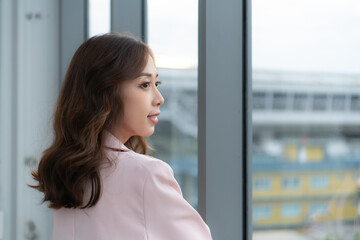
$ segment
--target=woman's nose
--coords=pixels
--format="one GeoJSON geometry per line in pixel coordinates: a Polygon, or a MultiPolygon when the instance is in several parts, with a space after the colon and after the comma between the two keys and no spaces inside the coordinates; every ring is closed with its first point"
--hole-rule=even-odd
{"type": "Polygon", "coordinates": [[[164,103],[164,99],[162,95],[158,89],[156,87],[155,91],[155,95],[153,101],[153,105],[156,106],[160,106],[164,103]]]}

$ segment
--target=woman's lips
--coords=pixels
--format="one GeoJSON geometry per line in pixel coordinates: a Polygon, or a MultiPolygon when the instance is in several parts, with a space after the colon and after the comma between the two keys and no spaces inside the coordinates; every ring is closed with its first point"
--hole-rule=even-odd
{"type": "Polygon", "coordinates": [[[155,124],[159,123],[158,122],[158,119],[156,115],[152,115],[154,116],[149,116],[148,119],[155,124]]]}

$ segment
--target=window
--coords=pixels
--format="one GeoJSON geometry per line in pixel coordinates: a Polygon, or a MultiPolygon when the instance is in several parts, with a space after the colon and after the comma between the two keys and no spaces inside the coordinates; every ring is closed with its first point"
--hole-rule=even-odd
{"type": "Polygon", "coordinates": [[[266,93],[262,92],[254,92],[253,95],[253,108],[254,110],[261,109],[265,109],[266,105],[266,93]]]}
{"type": "Polygon", "coordinates": [[[271,206],[254,206],[253,211],[254,221],[263,220],[263,219],[267,219],[271,218],[272,214],[273,214],[273,210],[271,206]]]}
{"type": "Polygon", "coordinates": [[[326,203],[312,203],[310,206],[309,215],[312,216],[326,215],[328,212],[328,204],[326,203]]]}
{"type": "Polygon", "coordinates": [[[87,0],[88,2],[88,22],[87,26],[88,26],[87,32],[89,37],[110,32],[110,0],[87,0]]]}
{"type": "Polygon", "coordinates": [[[198,6],[196,1],[189,0],[183,1],[147,0],[148,43],[154,53],[157,67],[159,74],[159,78],[162,82],[160,89],[165,101],[161,108],[161,114],[154,134],[148,138],[149,142],[157,151],[151,153],[152,155],[169,163],[173,169],[176,178],[179,183],[185,198],[192,206],[197,207],[198,202],[197,187],[198,172],[197,149],[197,49],[197,28],[198,6]]]}
{"type": "Polygon", "coordinates": [[[337,111],[344,111],[346,106],[346,96],[344,95],[334,95],[332,99],[332,110],[337,111]]]}
{"type": "Polygon", "coordinates": [[[295,218],[300,216],[301,212],[301,206],[298,204],[286,204],[281,207],[281,217],[284,218],[295,218]]]}
{"type": "Polygon", "coordinates": [[[287,94],[283,93],[280,93],[276,92],[275,94],[274,92],[273,99],[273,109],[276,110],[284,110],[286,108],[287,100],[287,94]]]}
{"type": "Polygon", "coordinates": [[[282,188],[285,190],[291,190],[298,189],[300,186],[300,179],[297,177],[285,177],[284,179],[283,177],[282,184],[282,188]]]}
{"type": "Polygon", "coordinates": [[[298,93],[294,95],[294,104],[293,109],[296,110],[303,111],[307,109],[308,109],[308,96],[305,94],[298,94],[298,93]]]}
{"type": "Polygon", "coordinates": [[[352,95],[351,98],[351,110],[354,111],[360,111],[360,96],[356,95],[352,95]]]}
{"type": "Polygon", "coordinates": [[[272,239],[324,239],[335,236],[340,239],[354,239],[358,237],[360,206],[353,206],[353,200],[358,197],[358,187],[356,183],[360,177],[352,178],[354,171],[360,169],[360,121],[356,120],[360,112],[360,67],[359,63],[360,49],[359,41],[360,31],[355,22],[360,22],[360,1],[345,0],[340,2],[321,0],[306,0],[291,2],[284,0],[252,0],[252,86],[254,106],[260,97],[254,94],[261,92],[265,96],[271,96],[268,108],[257,108],[252,111],[252,175],[253,191],[252,198],[254,219],[261,214],[254,210],[259,206],[273,206],[273,214],[265,221],[253,221],[252,230],[253,240],[272,239]],[[272,179],[271,184],[264,179],[272,179]],[[290,235],[285,235],[283,229],[290,235]]]}
{"type": "Polygon", "coordinates": [[[310,186],[311,189],[325,189],[329,187],[329,177],[327,176],[313,176],[315,177],[311,177],[310,186]]]}
{"type": "Polygon", "coordinates": [[[316,111],[322,111],[326,110],[327,102],[327,96],[324,94],[315,94],[313,98],[313,110],[316,111]]]}
{"type": "Polygon", "coordinates": [[[253,185],[254,191],[261,191],[270,190],[271,188],[272,183],[271,179],[267,178],[259,178],[254,180],[254,184],[253,185]]]}

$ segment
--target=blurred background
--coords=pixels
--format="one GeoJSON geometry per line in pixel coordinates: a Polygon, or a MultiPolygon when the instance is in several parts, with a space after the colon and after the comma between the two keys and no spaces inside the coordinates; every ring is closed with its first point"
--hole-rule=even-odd
{"type": "Polygon", "coordinates": [[[306,239],[333,240],[347,239],[351,240],[360,239],[359,216],[360,205],[359,192],[360,182],[359,175],[360,153],[360,43],[360,2],[351,0],[337,1],[310,0],[296,1],[272,0],[252,0],[252,38],[253,75],[252,79],[253,95],[252,113],[253,141],[252,149],[253,211],[253,239],[306,239]]]}
{"type": "MultiPolygon", "coordinates": [[[[360,43],[360,2],[355,0],[334,1],[316,0],[290,1],[280,0],[252,0],[252,103],[249,107],[252,111],[252,137],[251,156],[252,172],[248,174],[252,183],[252,239],[257,240],[267,239],[286,240],[327,240],[360,239],[359,221],[360,205],[359,193],[360,183],[359,173],[360,157],[360,43]]],[[[38,0],[0,0],[0,114],[0,239],[49,239],[52,231],[52,215],[46,204],[40,205],[42,195],[26,187],[25,183],[33,183],[29,173],[36,167],[42,152],[52,140],[51,126],[53,109],[69,60],[76,49],[86,38],[116,29],[112,22],[115,3],[108,0],[56,1],[38,0]]],[[[157,0],[142,1],[146,19],[142,19],[146,27],[140,30],[143,38],[154,51],[160,79],[162,83],[160,89],[165,99],[154,135],[149,138],[149,142],[156,150],[150,154],[169,163],[172,167],[186,199],[193,207],[198,208],[198,108],[198,1],[192,0],[175,1],[157,0]]],[[[131,15],[139,14],[129,0],[129,6],[124,11],[131,15]]]]}

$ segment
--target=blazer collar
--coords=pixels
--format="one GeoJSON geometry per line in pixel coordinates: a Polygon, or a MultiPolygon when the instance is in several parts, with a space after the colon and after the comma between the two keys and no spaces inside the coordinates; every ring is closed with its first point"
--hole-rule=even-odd
{"type": "Polygon", "coordinates": [[[130,151],[124,144],[108,131],[106,130],[104,130],[102,134],[102,138],[104,146],[107,148],[109,148],[118,151],[130,151]]]}

